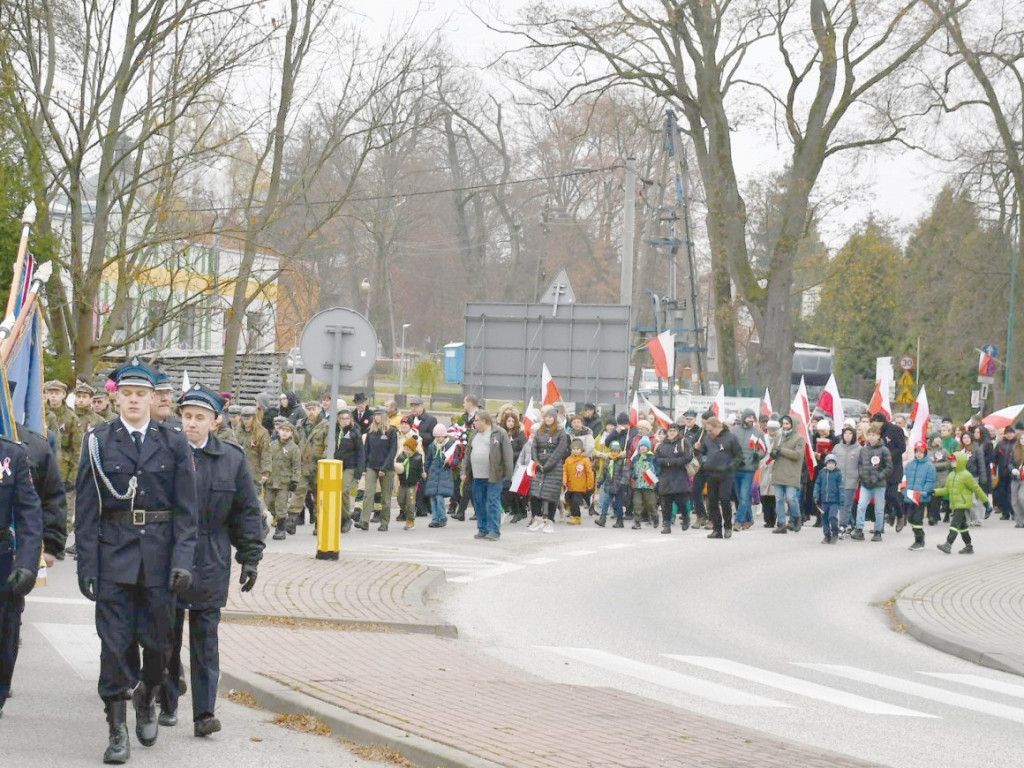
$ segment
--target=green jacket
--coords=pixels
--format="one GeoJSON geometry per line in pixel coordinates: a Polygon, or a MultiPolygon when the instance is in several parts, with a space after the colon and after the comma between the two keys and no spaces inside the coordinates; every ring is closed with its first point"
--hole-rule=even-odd
{"type": "Polygon", "coordinates": [[[270,475],[265,487],[275,490],[287,489],[292,482],[297,482],[300,478],[300,471],[301,463],[300,456],[301,448],[292,438],[285,442],[279,439],[271,442],[269,450],[271,467],[270,475]]]}
{"type": "Polygon", "coordinates": [[[306,419],[300,421],[297,430],[302,435],[301,448],[301,471],[303,476],[315,478],[317,474],[318,461],[327,458],[328,420],[321,418],[311,426],[306,419]]]}
{"type": "Polygon", "coordinates": [[[57,422],[58,440],[60,448],[59,463],[62,477],[65,483],[74,484],[76,480],[84,432],[75,410],[63,402],[58,409],[47,408],[48,412],[54,414],[57,422]]]}
{"type": "Polygon", "coordinates": [[[958,451],[955,455],[956,461],[955,469],[951,470],[948,475],[944,486],[936,489],[934,495],[938,497],[948,497],[951,510],[962,510],[969,509],[972,505],[972,496],[977,496],[985,505],[989,501],[987,495],[971,474],[966,470],[968,458],[966,454],[958,451]]]}

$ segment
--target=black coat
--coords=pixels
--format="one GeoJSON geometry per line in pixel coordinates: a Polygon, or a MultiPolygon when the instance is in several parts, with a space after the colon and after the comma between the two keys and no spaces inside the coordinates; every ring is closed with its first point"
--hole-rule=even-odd
{"type": "Polygon", "coordinates": [[[542,428],[535,428],[532,438],[532,458],[540,464],[540,470],[537,476],[532,479],[529,491],[530,497],[541,499],[545,501],[557,503],[561,495],[563,474],[563,463],[569,452],[570,441],[567,432],[557,428],[554,434],[544,432],[542,428]]]}
{"type": "Polygon", "coordinates": [[[26,569],[34,573],[38,570],[43,536],[43,516],[39,498],[31,481],[28,454],[24,446],[5,438],[0,438],[0,592],[8,591],[5,581],[14,569],[26,569]],[[11,533],[12,529],[17,530],[17,542],[11,533]]]}
{"type": "Polygon", "coordinates": [[[45,552],[63,560],[67,532],[67,517],[66,496],[56,454],[47,439],[23,426],[18,426],[18,433],[28,453],[32,481],[42,506],[44,527],[43,538],[43,547],[45,552]]]}
{"type": "Polygon", "coordinates": [[[428,413],[424,412],[420,417],[412,417],[412,425],[417,431],[420,437],[425,456],[427,451],[434,441],[433,431],[437,424],[437,419],[428,413]]]}
{"type": "Polygon", "coordinates": [[[658,444],[654,456],[655,462],[659,469],[659,478],[657,486],[658,494],[663,496],[675,494],[689,494],[692,489],[692,482],[685,467],[693,458],[692,446],[689,442],[681,437],[675,441],[665,440],[658,444]]]}
{"type": "Polygon", "coordinates": [[[902,429],[893,422],[886,421],[882,427],[881,442],[889,449],[892,462],[890,473],[889,482],[899,482],[903,476],[903,457],[906,450],[906,437],[902,429]]]}
{"type": "Polygon", "coordinates": [[[123,421],[116,419],[96,426],[84,442],[78,471],[75,526],[78,574],[80,578],[98,579],[100,590],[105,582],[163,588],[169,583],[171,569],[188,570],[192,568],[197,532],[198,510],[192,452],[181,430],[151,420],[139,455],[123,421]],[[118,493],[124,495],[133,476],[138,484],[134,506],[136,510],[165,510],[171,512],[171,522],[138,524],[110,522],[108,512],[129,512],[132,502],[115,498],[102,480],[94,473],[89,451],[93,435],[97,443],[102,470],[118,493]]]}
{"type": "Polygon", "coordinates": [[[355,426],[350,426],[343,430],[338,426],[336,434],[336,447],[333,458],[342,461],[344,470],[352,469],[355,473],[356,481],[360,478],[366,467],[365,448],[360,430],[355,426]]]}
{"type": "Polygon", "coordinates": [[[193,450],[196,468],[196,488],[200,500],[198,534],[192,570],[193,586],[179,599],[193,609],[218,608],[226,605],[231,567],[231,547],[236,549],[235,560],[240,563],[256,563],[261,560],[264,547],[261,506],[243,449],[236,445],[219,439],[211,434],[204,448],[193,450]]]}
{"type": "Polygon", "coordinates": [[[721,433],[716,437],[709,432],[704,435],[702,442],[702,454],[704,458],[702,468],[705,473],[711,476],[722,476],[731,475],[742,467],[742,451],[737,438],[727,427],[723,427],[721,433]]]}
{"type": "Polygon", "coordinates": [[[393,464],[398,451],[398,430],[390,426],[381,432],[368,432],[365,439],[366,443],[366,467],[377,471],[394,472],[393,464]]]}

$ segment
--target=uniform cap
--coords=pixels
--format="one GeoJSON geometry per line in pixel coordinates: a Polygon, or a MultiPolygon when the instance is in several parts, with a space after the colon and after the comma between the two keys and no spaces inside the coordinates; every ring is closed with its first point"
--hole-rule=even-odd
{"type": "Polygon", "coordinates": [[[68,390],[67,386],[64,382],[57,380],[52,380],[45,383],[44,388],[45,391],[54,390],[59,390],[66,394],[68,390]]]}
{"type": "Polygon", "coordinates": [[[241,415],[244,417],[250,417],[255,416],[256,412],[256,407],[251,405],[241,406],[241,415]]]}
{"type": "Polygon", "coordinates": [[[224,406],[224,402],[219,393],[212,390],[198,383],[196,383],[178,399],[177,403],[180,408],[188,405],[202,407],[210,410],[216,414],[220,414],[224,406]]]}
{"type": "MultiPolygon", "coordinates": [[[[237,415],[241,414],[243,410],[242,406],[235,404],[230,404],[227,409],[228,413],[232,415],[237,415]]],[[[255,409],[252,410],[255,412],[255,409]]]]}
{"type": "Polygon", "coordinates": [[[95,392],[94,388],[85,382],[79,382],[74,390],[76,394],[81,393],[87,394],[91,396],[96,393],[95,392]]]}
{"type": "Polygon", "coordinates": [[[273,418],[273,423],[275,427],[281,426],[285,426],[291,429],[292,424],[288,418],[283,416],[277,416],[273,418]]]}
{"type": "Polygon", "coordinates": [[[697,414],[696,410],[691,408],[686,410],[683,414],[684,417],[691,418],[696,418],[697,414]]]}
{"type": "Polygon", "coordinates": [[[160,371],[156,373],[154,389],[156,391],[173,391],[174,387],[171,383],[169,377],[165,372],[160,371]]]}
{"type": "Polygon", "coordinates": [[[114,370],[109,377],[117,386],[141,386],[155,389],[157,374],[152,367],[144,363],[136,356],[114,370]]]}

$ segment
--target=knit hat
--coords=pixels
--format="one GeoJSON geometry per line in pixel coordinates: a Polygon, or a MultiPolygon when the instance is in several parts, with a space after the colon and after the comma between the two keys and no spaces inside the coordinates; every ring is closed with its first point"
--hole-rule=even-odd
{"type": "Polygon", "coordinates": [[[403,441],[402,446],[406,449],[415,452],[419,445],[417,439],[413,437],[410,437],[403,441]]]}
{"type": "Polygon", "coordinates": [[[640,419],[637,423],[637,429],[645,428],[650,431],[651,425],[649,421],[645,419],[640,419]]]}
{"type": "Polygon", "coordinates": [[[436,424],[432,430],[432,434],[434,438],[444,438],[448,436],[448,431],[446,427],[442,424],[436,424]]]}
{"type": "Polygon", "coordinates": [[[617,440],[613,440],[607,445],[611,451],[617,451],[621,449],[621,443],[617,440]]]}
{"type": "Polygon", "coordinates": [[[616,417],[616,424],[624,425],[628,425],[630,422],[630,415],[626,412],[620,412],[616,417]]]}
{"type": "Polygon", "coordinates": [[[651,447],[651,442],[648,437],[644,436],[639,440],[638,444],[638,448],[646,446],[649,450],[651,447]]]}
{"type": "Polygon", "coordinates": [[[542,413],[542,417],[554,416],[557,420],[558,413],[557,409],[553,405],[548,405],[543,408],[542,413]]]}
{"type": "Polygon", "coordinates": [[[766,424],[766,429],[780,429],[781,425],[778,419],[773,418],[769,418],[766,424]]]}
{"type": "Polygon", "coordinates": [[[824,461],[826,465],[830,463],[837,464],[837,459],[835,455],[830,453],[825,456],[824,461]]]}
{"type": "Polygon", "coordinates": [[[824,430],[828,431],[831,430],[831,422],[827,418],[823,418],[818,420],[816,424],[816,429],[820,431],[820,430],[824,430]]]}
{"type": "Polygon", "coordinates": [[[583,444],[582,440],[576,438],[571,440],[570,446],[571,450],[579,449],[582,450],[583,448],[583,444]]]}

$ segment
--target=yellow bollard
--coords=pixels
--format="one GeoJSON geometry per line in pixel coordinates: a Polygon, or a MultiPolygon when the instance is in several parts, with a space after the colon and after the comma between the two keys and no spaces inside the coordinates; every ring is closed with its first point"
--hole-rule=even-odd
{"type": "Polygon", "coordinates": [[[343,475],[343,462],[339,460],[325,459],[318,461],[317,478],[317,548],[316,559],[339,560],[342,507],[343,475]]]}

